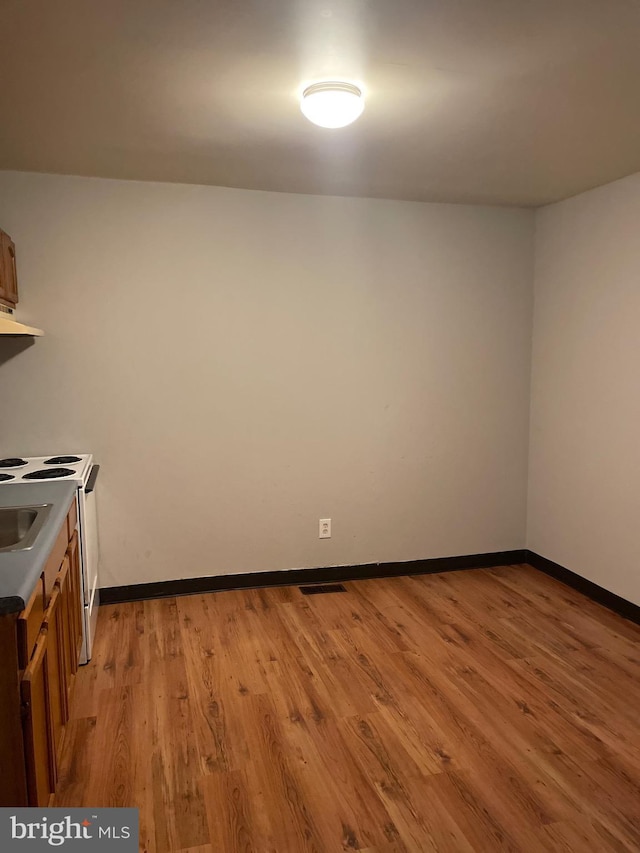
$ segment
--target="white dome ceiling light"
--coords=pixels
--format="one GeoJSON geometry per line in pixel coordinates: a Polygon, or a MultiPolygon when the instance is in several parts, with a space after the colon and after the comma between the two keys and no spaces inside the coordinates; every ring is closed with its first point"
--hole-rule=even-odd
{"type": "Polygon", "coordinates": [[[364,109],[364,98],[361,89],[352,84],[338,81],[329,81],[312,84],[304,89],[301,100],[301,110],[305,117],[315,124],[325,128],[340,128],[348,125],[355,121],[362,113],[364,109]]]}

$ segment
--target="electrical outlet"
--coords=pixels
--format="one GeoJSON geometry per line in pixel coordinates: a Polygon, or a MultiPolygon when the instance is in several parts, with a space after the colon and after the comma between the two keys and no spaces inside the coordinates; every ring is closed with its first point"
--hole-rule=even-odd
{"type": "Polygon", "coordinates": [[[326,518],[324,519],[319,519],[319,538],[322,539],[331,538],[331,518],[326,518]]]}

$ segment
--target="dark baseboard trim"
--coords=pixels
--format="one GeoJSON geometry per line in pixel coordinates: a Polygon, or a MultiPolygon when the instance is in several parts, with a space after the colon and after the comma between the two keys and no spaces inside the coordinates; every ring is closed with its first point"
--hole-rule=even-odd
{"type": "Polygon", "coordinates": [[[351,566],[343,566],[248,573],[183,579],[105,588],[100,590],[100,604],[108,604],[219,591],[276,586],[303,585],[331,582],[426,574],[505,565],[527,563],[527,550],[517,550],[400,562],[376,563],[351,566]]]}
{"type": "Polygon", "coordinates": [[[100,604],[109,604],[211,592],[277,586],[302,585],[416,575],[528,563],[535,568],[584,594],[591,599],[635,623],[640,625],[640,607],[558,564],[527,549],[409,561],[248,573],[182,579],[105,588],[100,590],[100,604]]]}
{"type": "Polygon", "coordinates": [[[633,603],[615,594],[560,565],[527,549],[525,561],[535,568],[584,594],[591,599],[635,623],[640,625],[640,606],[633,603]]]}

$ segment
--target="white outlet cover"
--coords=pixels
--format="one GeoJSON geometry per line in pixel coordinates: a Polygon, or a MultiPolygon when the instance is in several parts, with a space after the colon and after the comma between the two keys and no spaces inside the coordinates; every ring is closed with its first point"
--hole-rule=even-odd
{"type": "Polygon", "coordinates": [[[319,519],[319,538],[323,539],[326,538],[331,538],[331,521],[330,517],[325,519],[319,519]]]}

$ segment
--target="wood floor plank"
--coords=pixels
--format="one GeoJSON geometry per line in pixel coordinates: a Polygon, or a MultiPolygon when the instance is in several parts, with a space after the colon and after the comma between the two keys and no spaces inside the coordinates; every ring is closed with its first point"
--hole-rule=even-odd
{"type": "Polygon", "coordinates": [[[595,686],[591,684],[589,690],[585,687],[578,673],[568,674],[566,668],[559,665],[550,654],[511,663],[509,664],[529,677],[543,689],[548,692],[581,729],[591,732],[593,738],[607,745],[613,751],[622,749],[633,754],[635,759],[640,761],[640,743],[637,737],[637,725],[633,722],[638,719],[628,702],[620,702],[617,697],[611,696],[609,701],[603,700],[595,686]]]}
{"type": "Polygon", "coordinates": [[[55,805],[61,807],[73,807],[84,804],[85,791],[91,770],[87,763],[94,752],[92,741],[95,735],[96,723],[96,717],[86,717],[79,719],[71,719],[67,725],[62,761],[59,770],[59,790],[56,796],[55,805]]]}
{"type": "Polygon", "coordinates": [[[333,713],[339,716],[350,715],[375,710],[369,692],[354,675],[338,644],[313,605],[298,607],[294,605],[283,605],[283,617],[291,635],[296,638],[296,643],[302,657],[319,685],[319,689],[329,697],[333,713]]]}
{"type": "Polygon", "coordinates": [[[559,853],[575,853],[575,851],[592,851],[597,848],[602,853],[610,853],[610,851],[619,850],[615,843],[611,844],[600,834],[592,822],[587,819],[574,823],[567,822],[547,825],[541,828],[538,832],[540,847],[546,850],[550,849],[559,853]]]}
{"type": "Polygon", "coordinates": [[[573,804],[556,781],[549,767],[547,755],[538,751],[538,740],[527,715],[514,711],[506,716],[502,703],[493,700],[499,693],[476,672],[464,679],[454,681],[443,674],[436,684],[449,708],[465,707],[466,742],[457,755],[463,768],[460,772],[468,779],[490,787],[496,795],[496,811],[501,813],[502,823],[507,826],[511,815],[517,815],[518,824],[534,826],[558,820],[571,812],[573,804]]]}
{"type": "Polygon", "coordinates": [[[393,829],[410,849],[437,850],[437,845],[429,830],[414,786],[404,774],[400,764],[401,758],[392,755],[376,728],[372,717],[365,718],[358,717],[341,719],[339,726],[346,740],[349,752],[358,763],[366,777],[373,781],[379,797],[393,822],[393,829]]]}
{"type": "Polygon", "coordinates": [[[112,688],[101,691],[99,701],[101,713],[97,715],[94,740],[99,761],[90,771],[88,788],[83,805],[92,805],[108,807],[126,807],[133,801],[133,777],[130,771],[133,761],[133,749],[132,734],[134,725],[132,687],[125,686],[121,688],[112,688]]]}
{"type": "Polygon", "coordinates": [[[270,698],[266,696],[250,695],[243,702],[244,718],[251,755],[256,756],[252,762],[256,779],[265,795],[266,812],[272,832],[271,850],[286,850],[312,851],[318,853],[324,849],[321,832],[309,801],[305,796],[294,769],[295,757],[288,754],[280,722],[270,698]]]}
{"type": "Polygon", "coordinates": [[[151,793],[156,844],[158,850],[197,846],[210,842],[203,791],[200,783],[201,767],[194,731],[186,666],[177,605],[175,599],[163,599],[158,601],[145,602],[145,614],[149,627],[143,655],[146,681],[130,688],[136,697],[136,706],[144,709],[147,743],[146,759],[151,768],[151,793]]]}
{"type": "Polygon", "coordinates": [[[548,618],[562,622],[568,620],[570,625],[575,619],[586,624],[580,626],[582,640],[588,640],[591,627],[595,630],[597,637],[602,637],[602,627],[607,628],[607,640],[625,639],[636,644],[640,643],[640,626],[622,618],[605,607],[587,598],[582,594],[554,579],[537,571],[529,566],[524,566],[522,572],[515,573],[506,567],[495,568],[486,571],[510,590],[528,598],[538,612],[548,618]]]}
{"type": "MultiPolygon", "coordinates": [[[[191,713],[193,733],[202,773],[229,770],[234,762],[232,755],[217,671],[211,627],[211,619],[206,598],[193,596],[177,600],[191,713]]],[[[236,760],[236,765],[240,765],[242,761],[236,760]]]]}
{"type": "Polygon", "coordinates": [[[379,797],[351,755],[335,721],[331,718],[307,724],[303,721],[282,723],[282,731],[288,753],[293,757],[293,769],[316,822],[326,849],[354,849],[387,843],[392,822],[379,797]],[[320,787],[317,779],[324,779],[320,787]]]}
{"type": "Polygon", "coordinates": [[[196,847],[182,848],[178,851],[172,851],[172,853],[216,853],[215,848],[210,844],[207,844],[196,847]]]}
{"type": "Polygon", "coordinates": [[[203,778],[203,786],[210,830],[211,848],[215,851],[236,850],[245,853],[260,853],[261,848],[255,846],[254,839],[261,837],[264,841],[266,833],[257,826],[254,811],[258,803],[251,800],[249,787],[245,771],[234,770],[212,773],[203,778]]]}
{"type": "Polygon", "coordinates": [[[347,582],[345,594],[305,597],[294,587],[224,592],[101,607],[93,660],[77,674],[73,712],[64,741],[57,806],[130,805],[140,809],[140,849],[152,853],[291,853],[359,850],[374,853],[525,851],[637,851],[640,847],[640,747],[637,709],[640,702],[640,629],[529,566],[517,566],[413,577],[347,582]]]}

